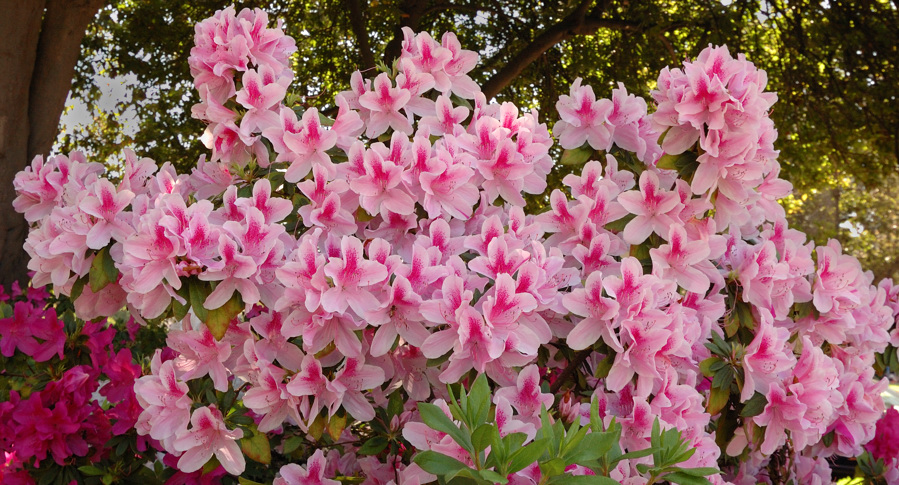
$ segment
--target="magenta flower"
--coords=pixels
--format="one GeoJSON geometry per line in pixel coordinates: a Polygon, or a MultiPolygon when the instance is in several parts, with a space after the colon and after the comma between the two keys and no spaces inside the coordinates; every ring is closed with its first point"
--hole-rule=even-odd
{"type": "Polygon", "coordinates": [[[221,413],[215,405],[198,408],[192,415],[190,420],[192,427],[174,440],[173,445],[175,450],[183,452],[178,462],[178,468],[184,472],[192,472],[198,470],[215,455],[225,470],[234,475],[242,474],[246,465],[244,456],[239,447],[237,440],[243,437],[243,431],[239,429],[231,430],[227,429],[221,413]]]}

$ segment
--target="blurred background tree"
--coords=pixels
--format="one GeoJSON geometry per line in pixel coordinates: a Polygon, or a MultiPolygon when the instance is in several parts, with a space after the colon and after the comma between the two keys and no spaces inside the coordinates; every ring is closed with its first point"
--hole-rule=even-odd
{"type": "MultiPolygon", "coordinates": [[[[784,201],[793,223],[820,243],[835,237],[879,277],[899,275],[899,216],[894,208],[899,200],[899,24],[899,9],[895,0],[809,2],[797,0],[658,0],[512,1],[460,0],[263,0],[236,2],[236,8],[259,7],[270,13],[270,20],[284,19],[288,33],[298,40],[293,90],[306,95],[305,104],[329,109],[337,92],[346,89],[351,72],[397,56],[404,26],[438,35],[448,29],[456,32],[465,48],[479,50],[483,60],[474,76],[488,94],[538,110],[550,126],[555,118],[555,101],[579,75],[602,96],[609,96],[614,83],[623,82],[631,92],[648,97],[661,67],[676,66],[709,44],[727,44],[733,54],[740,52],[769,73],[769,89],[780,94],[772,115],[780,133],[782,176],[795,185],[794,196],[784,201]]],[[[206,150],[198,140],[204,125],[190,117],[190,106],[197,102],[187,64],[195,23],[232,3],[223,1],[115,0],[100,12],[86,32],[69,102],[83,111],[82,116],[64,117],[56,150],[81,149],[114,168],[122,148],[131,147],[141,155],[188,170],[206,150]]],[[[563,173],[577,168],[565,166],[551,176],[557,187],[563,173]]]]}

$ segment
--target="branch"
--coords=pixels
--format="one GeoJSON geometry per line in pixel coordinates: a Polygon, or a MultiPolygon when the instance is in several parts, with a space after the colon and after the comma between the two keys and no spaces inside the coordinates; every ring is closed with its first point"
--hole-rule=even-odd
{"type": "Polygon", "coordinates": [[[577,35],[590,35],[603,28],[617,30],[634,31],[639,28],[639,23],[616,19],[601,18],[602,9],[586,14],[585,6],[589,6],[589,2],[584,2],[573,12],[558,23],[550,27],[538,36],[510,59],[504,63],[505,65],[485,83],[482,89],[488,100],[492,98],[507,86],[531,64],[556,44],[577,35]]]}
{"type": "Polygon", "coordinates": [[[66,99],[71,87],[75,66],[80,53],[81,43],[87,27],[101,7],[106,4],[106,0],[48,0],[43,22],[41,26],[34,71],[31,80],[28,99],[30,132],[28,140],[28,158],[48,152],[57,136],[59,121],[66,99]]]}
{"type": "Polygon", "coordinates": [[[352,30],[356,38],[362,62],[361,70],[375,67],[376,63],[371,48],[363,11],[361,7],[360,0],[344,0],[349,12],[349,18],[352,30]]]}

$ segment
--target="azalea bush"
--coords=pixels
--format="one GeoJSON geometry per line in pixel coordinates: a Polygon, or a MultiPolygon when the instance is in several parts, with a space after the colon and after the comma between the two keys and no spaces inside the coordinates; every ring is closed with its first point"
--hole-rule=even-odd
{"type": "MultiPolygon", "coordinates": [[[[327,114],[306,106],[291,92],[294,44],[263,12],[229,8],[198,24],[190,65],[201,100],[191,113],[208,124],[203,139],[212,152],[187,175],[126,150],[121,170],[110,172],[78,153],[38,158],[16,178],[16,208],[33,224],[26,243],[34,285],[68,297],[78,320],[101,323],[122,309],[147,329],[166,328],[165,346],[146,358],[148,370],[133,383],[135,417],[114,422],[134,435],[134,461],[152,446],[156,480],[258,483],[515,483],[830,483],[829,458],[861,456],[885,409],[880,395],[887,384],[873,369],[895,354],[899,294],[888,280],[879,284],[834,242],[818,247],[788,225],[777,201],[791,192],[779,175],[777,133],[768,115],[777,96],[765,91],[767,75],[741,56],[711,46],[680,67],[662,71],[650,105],[619,86],[603,99],[578,79],[556,104],[561,117],[550,131],[537,112],[486,99],[468,73],[479,60],[449,32],[439,40],[406,29],[400,58],[375,72],[356,73],[327,114]],[[564,186],[547,193],[547,174],[567,167],[564,186]],[[525,197],[545,197],[549,208],[536,214],[525,197]]],[[[111,449],[132,446],[97,439],[59,453],[92,463],[78,473],[109,481],[133,472],[105,459],[111,449]]],[[[14,347],[37,362],[59,347],[36,326],[18,327],[3,326],[2,354],[14,347]]],[[[23,461],[45,457],[15,432],[0,444],[23,461]]],[[[895,461],[871,476],[895,481],[895,461]]],[[[21,398],[13,393],[0,411],[13,413],[21,398]]],[[[79,373],[103,372],[114,382],[125,382],[96,365],[79,373]]]]}
{"type": "Polygon", "coordinates": [[[142,375],[142,368],[133,361],[162,343],[161,332],[138,324],[119,313],[111,325],[107,321],[85,322],[75,317],[71,302],[66,297],[56,297],[39,288],[28,288],[22,292],[16,285],[11,295],[0,293],[0,418],[0,450],[5,452],[0,469],[0,483],[8,484],[89,482],[94,483],[111,483],[116,474],[149,478],[155,478],[154,470],[143,465],[156,462],[156,452],[147,437],[138,436],[134,426],[142,410],[134,392],[134,381],[142,375]]]}

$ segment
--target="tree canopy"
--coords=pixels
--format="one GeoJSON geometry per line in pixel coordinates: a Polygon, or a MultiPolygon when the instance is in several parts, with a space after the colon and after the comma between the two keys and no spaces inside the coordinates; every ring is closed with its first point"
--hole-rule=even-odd
{"type": "MultiPolygon", "coordinates": [[[[769,75],[769,88],[780,96],[771,116],[781,132],[778,142],[785,178],[796,186],[795,196],[787,201],[790,216],[821,243],[836,236],[880,276],[899,275],[899,247],[892,218],[899,147],[899,10],[895,1],[810,2],[786,0],[759,1],[661,0],[634,2],[628,0],[532,1],[359,0],[273,0],[236,2],[236,7],[261,7],[285,23],[288,33],[297,39],[295,86],[307,96],[300,102],[328,110],[337,92],[347,89],[351,72],[391,61],[399,52],[403,26],[435,35],[454,30],[464,46],[481,50],[483,68],[473,75],[498,100],[539,109],[543,120],[551,124],[556,117],[555,102],[577,76],[597,88],[597,96],[608,96],[616,82],[623,82],[629,91],[646,96],[655,84],[655,72],[666,66],[676,66],[709,44],[727,44],[732,53],[743,53],[769,75]]],[[[193,165],[206,149],[195,135],[203,125],[190,117],[190,108],[196,101],[187,62],[195,23],[231,3],[218,0],[190,2],[118,0],[103,9],[88,29],[71,94],[90,105],[94,123],[68,132],[58,145],[61,150],[81,148],[103,161],[128,146],[160,162],[170,161],[182,169],[193,165]],[[129,94],[111,109],[101,109],[97,75],[127,78],[129,94]],[[126,130],[126,117],[136,120],[138,130],[126,130]]]]}

